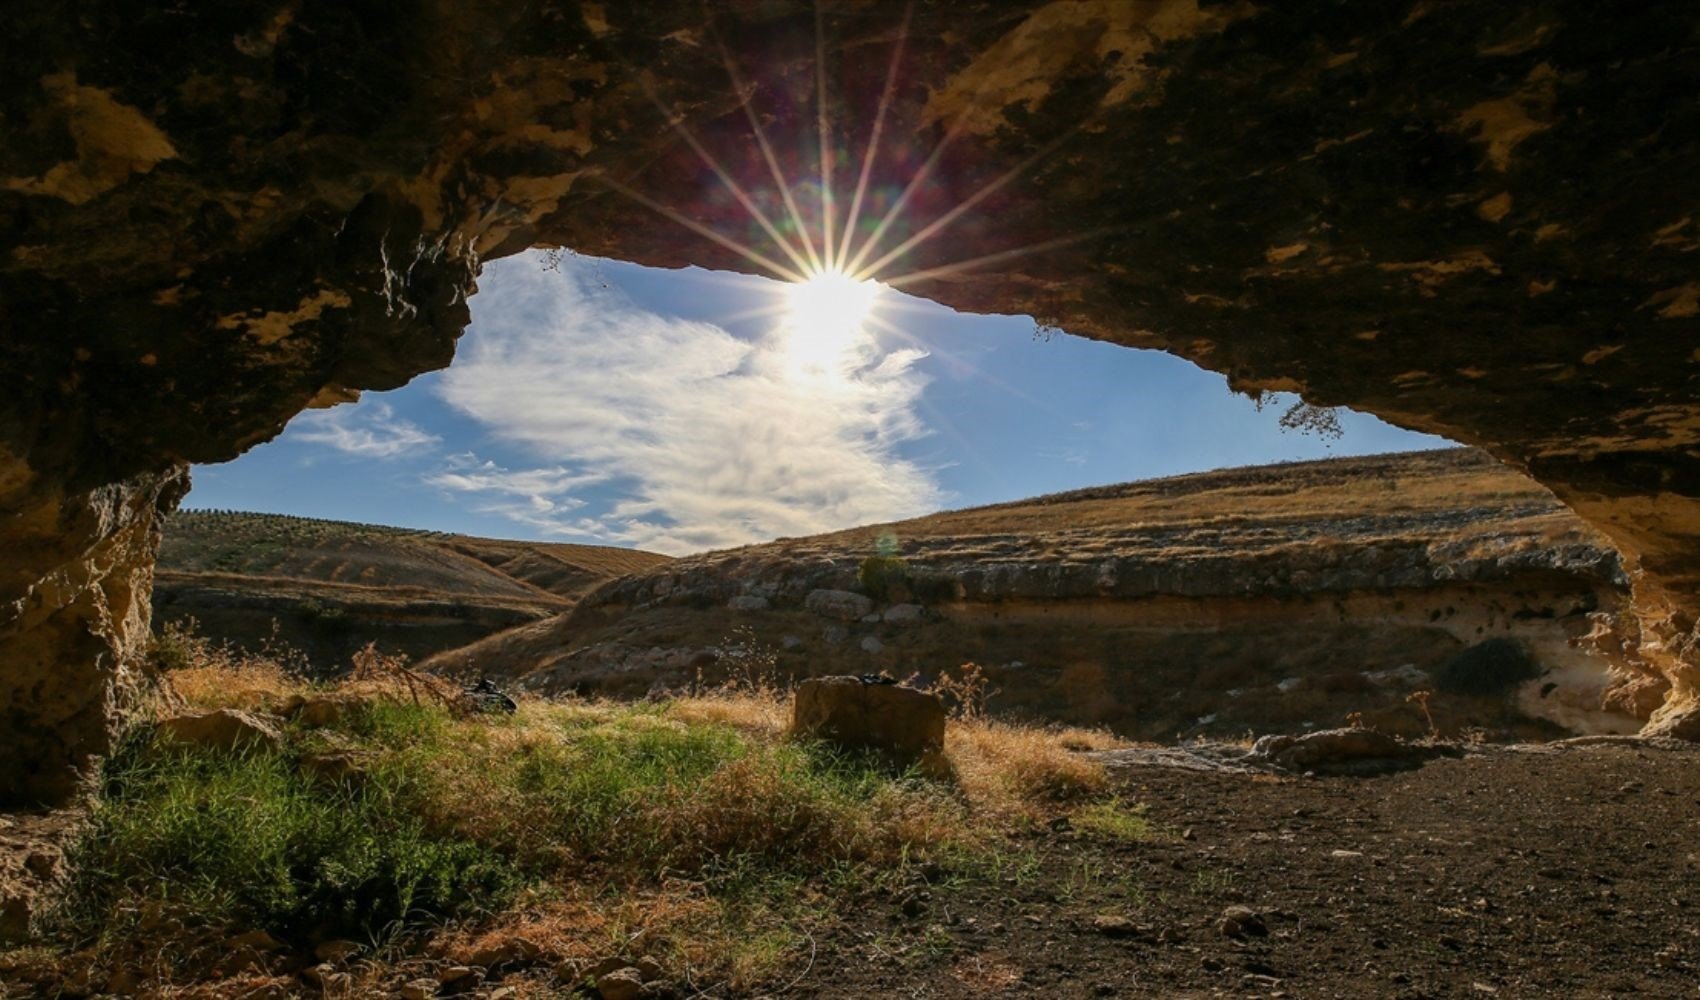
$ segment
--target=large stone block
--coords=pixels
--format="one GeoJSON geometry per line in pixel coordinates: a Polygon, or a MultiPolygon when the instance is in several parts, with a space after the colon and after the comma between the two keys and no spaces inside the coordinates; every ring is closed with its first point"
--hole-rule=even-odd
{"type": "Polygon", "coordinates": [[[823,740],[847,750],[876,752],[900,765],[921,765],[925,770],[942,766],[946,718],[944,705],[936,695],[893,683],[850,676],[834,676],[807,680],[798,685],[793,698],[792,735],[823,740]]]}

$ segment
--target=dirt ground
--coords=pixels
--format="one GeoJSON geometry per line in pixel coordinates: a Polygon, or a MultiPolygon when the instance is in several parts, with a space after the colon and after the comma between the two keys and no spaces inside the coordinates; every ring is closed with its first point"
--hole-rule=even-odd
{"type": "Polygon", "coordinates": [[[1624,743],[1555,749],[1500,749],[1376,777],[1280,778],[1135,765],[1118,767],[1127,798],[1146,804],[1151,829],[1144,839],[1120,843],[1066,829],[1036,832],[1012,844],[1011,872],[998,876],[915,885],[867,899],[859,917],[819,942],[788,995],[810,997],[1447,997],[1700,997],[1700,751],[1624,743]],[[1238,935],[1223,933],[1223,913],[1238,905],[1256,913],[1238,935]]]}

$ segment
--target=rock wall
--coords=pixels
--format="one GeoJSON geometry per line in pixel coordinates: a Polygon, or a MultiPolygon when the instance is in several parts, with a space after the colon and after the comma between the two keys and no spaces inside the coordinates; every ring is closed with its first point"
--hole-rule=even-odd
{"type": "Polygon", "coordinates": [[[188,485],[187,469],[179,465],[161,474],[142,474],[80,494],[25,496],[6,526],[6,560],[0,566],[0,732],[8,751],[8,765],[0,769],[0,800],[53,801],[71,796],[90,758],[105,752],[123,714],[147,693],[142,661],[147,647],[154,562],[160,539],[159,520],[174,507],[188,485]]]}
{"type": "Polygon", "coordinates": [[[1617,553],[1546,492],[1478,450],[1446,450],[1234,469],[1089,489],[681,558],[607,583],[553,621],[520,627],[426,661],[438,673],[514,678],[534,691],[634,698],[697,686],[876,671],[931,680],[973,661],[997,691],[988,707],[1043,720],[1107,726],[1135,739],[1241,735],[1339,725],[1355,712],[1387,729],[1421,735],[1431,722],[1408,696],[1428,689],[1433,723],[1449,735],[1474,730],[1498,738],[1538,738],[1559,733],[1633,732],[1663,700],[1662,679],[1602,651],[1589,632],[1619,620],[1629,592],[1617,553]]]}
{"type": "MultiPolygon", "coordinates": [[[[1692,275],[1700,194],[1700,11],[1680,0],[1627,6],[1573,0],[1214,3],[1185,0],[1001,0],[903,5],[844,0],[626,4],[539,0],[244,0],[205,6],[97,0],[81,4],[12,4],[0,13],[0,33],[20,43],[0,63],[0,369],[0,526],[10,607],[62,563],[33,555],[42,510],[106,508],[106,490],[155,495],[180,463],[221,461],[277,434],[292,414],[448,364],[480,261],[541,243],[648,263],[773,271],[789,264],[785,218],[770,160],[795,189],[804,230],[842,232],[869,136],[882,136],[856,238],[881,237],[860,262],[881,278],[962,309],[1029,314],[1075,333],[1186,355],[1247,391],[1285,388],[1481,446],[1527,470],[1618,543],[1635,578],[1637,609],[1616,631],[1625,647],[1673,684],[1657,730],[1700,735],[1695,613],[1700,606],[1700,285],[1692,275]]],[[[49,661],[91,679],[68,635],[98,630],[102,615],[66,596],[54,619],[82,622],[62,635],[13,611],[3,629],[41,655],[6,664],[5,742],[61,725],[34,692],[49,661]]],[[[123,518],[65,516],[57,530],[67,551],[145,553],[123,518]]],[[[89,682],[79,712],[107,719],[102,683],[89,682]]],[[[113,593],[124,621],[146,612],[139,598],[113,593]]]]}

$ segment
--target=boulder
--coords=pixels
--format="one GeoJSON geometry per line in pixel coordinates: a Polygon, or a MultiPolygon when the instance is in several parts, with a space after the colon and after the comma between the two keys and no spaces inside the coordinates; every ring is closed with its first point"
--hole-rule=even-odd
{"type": "Polygon", "coordinates": [[[881,616],[884,622],[891,624],[906,625],[914,625],[923,623],[925,619],[925,610],[919,605],[908,603],[902,603],[893,605],[885,610],[881,616]]]}
{"type": "Polygon", "coordinates": [[[1372,771],[1414,766],[1431,757],[1447,752],[1446,748],[1405,742],[1387,734],[1365,728],[1342,728],[1311,733],[1303,736],[1270,735],[1259,738],[1253,746],[1250,756],[1286,770],[1299,771],[1372,771]]]}
{"type": "Polygon", "coordinates": [[[849,591],[824,589],[816,589],[806,596],[804,605],[807,610],[821,616],[849,622],[856,621],[871,613],[873,608],[873,601],[866,596],[849,591]]]}
{"type": "Polygon", "coordinates": [[[767,598],[757,595],[743,594],[732,597],[727,604],[729,610],[742,612],[768,610],[770,603],[767,598]]]}
{"type": "Polygon", "coordinates": [[[340,725],[354,712],[361,708],[365,703],[364,699],[354,695],[344,694],[316,694],[293,699],[284,706],[283,713],[306,728],[326,728],[340,725]]]}
{"type": "Polygon", "coordinates": [[[946,715],[942,700],[933,694],[893,683],[848,676],[835,676],[805,680],[795,690],[791,728],[793,736],[823,740],[845,749],[876,752],[898,765],[922,765],[925,770],[942,766],[946,715]]]}
{"type": "Polygon", "coordinates": [[[644,985],[640,972],[634,968],[622,968],[603,976],[597,977],[595,983],[597,990],[603,1000],[637,1000],[644,995],[644,985]]]}
{"type": "Polygon", "coordinates": [[[159,727],[161,735],[175,742],[212,749],[231,750],[241,747],[260,747],[266,749],[276,749],[281,746],[281,736],[276,727],[257,716],[240,710],[227,708],[204,712],[184,714],[160,720],[159,727]]]}
{"type": "Polygon", "coordinates": [[[1233,905],[1224,909],[1217,922],[1217,929],[1225,936],[1238,938],[1267,936],[1268,928],[1261,915],[1249,907],[1241,905],[1233,905]]]}
{"type": "Polygon", "coordinates": [[[877,654],[883,652],[884,646],[880,639],[874,636],[866,636],[859,643],[860,648],[865,652],[871,654],[877,654]]]}

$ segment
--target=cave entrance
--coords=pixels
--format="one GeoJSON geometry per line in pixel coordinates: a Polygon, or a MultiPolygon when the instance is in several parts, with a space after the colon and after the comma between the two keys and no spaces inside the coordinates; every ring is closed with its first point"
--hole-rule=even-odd
{"type": "Polygon", "coordinates": [[[1083,488],[1235,466],[1444,447],[1446,440],[1393,427],[1367,415],[1338,410],[1336,434],[1282,426],[1298,398],[1281,394],[1258,401],[1229,391],[1223,377],[1168,354],[1073,337],[1025,317],[963,314],[885,286],[830,280],[824,289],[702,269],[663,270],[557,252],[533,251],[487,264],[472,304],[472,324],[451,367],[397,390],[298,416],[281,438],[225,465],[200,468],[187,507],[256,510],[483,535],[631,546],[676,555],[825,532],[1083,488]]]}

